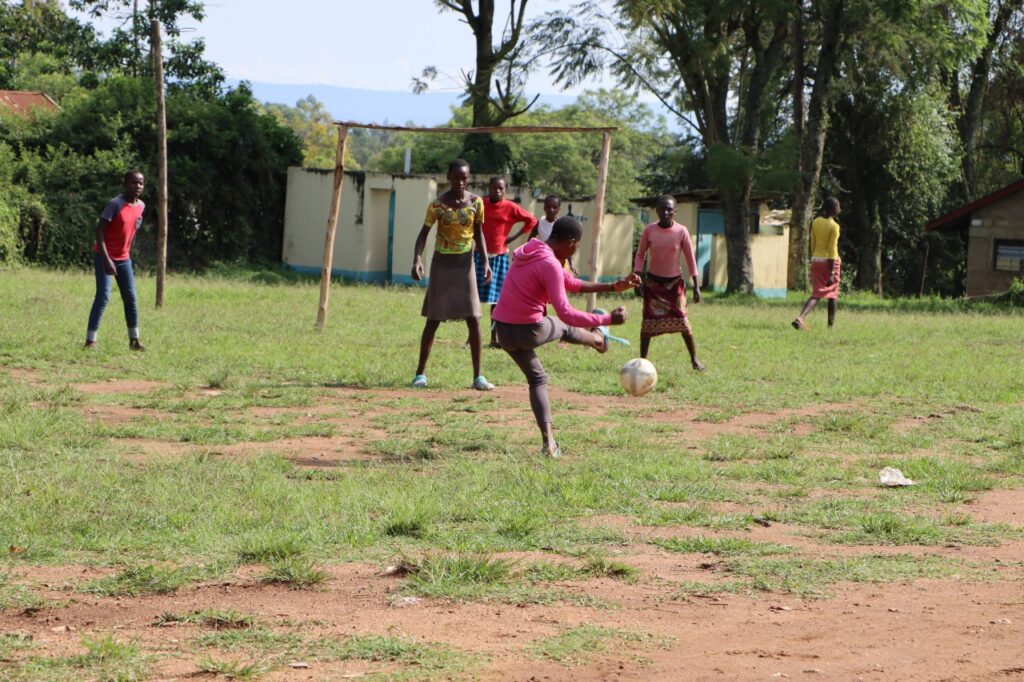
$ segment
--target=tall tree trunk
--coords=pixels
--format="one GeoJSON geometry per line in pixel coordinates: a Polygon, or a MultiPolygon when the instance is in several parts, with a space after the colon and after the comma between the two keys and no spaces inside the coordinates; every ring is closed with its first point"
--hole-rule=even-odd
{"type": "Polygon", "coordinates": [[[970,202],[977,198],[977,180],[974,160],[977,150],[978,137],[989,81],[989,77],[994,53],[1013,14],[1024,6],[1024,0],[1005,0],[996,13],[992,20],[988,37],[985,47],[970,68],[970,84],[957,119],[957,125],[963,147],[962,164],[962,198],[964,202],[970,202]]]}
{"type": "Polygon", "coordinates": [[[494,0],[479,0],[479,10],[471,27],[474,33],[476,45],[476,53],[475,68],[471,88],[472,98],[473,127],[493,125],[489,100],[495,65],[493,38],[493,30],[494,0]]]}
{"type": "Polygon", "coordinates": [[[754,294],[754,279],[750,233],[748,215],[751,192],[751,186],[749,182],[739,193],[723,193],[722,199],[725,222],[725,230],[727,257],[727,291],[748,294],[754,294]]]}
{"type": "MultiPolygon", "coordinates": [[[[781,65],[789,27],[785,20],[774,24],[770,41],[762,49],[760,34],[764,26],[752,23],[744,27],[748,45],[754,53],[746,92],[742,95],[741,106],[742,113],[737,150],[755,160],[761,149],[764,101],[767,88],[781,65]]],[[[729,182],[731,187],[721,188],[725,218],[725,232],[727,244],[727,291],[750,294],[754,293],[754,285],[750,228],[748,217],[753,185],[752,167],[748,165],[743,178],[729,182]]]]}
{"type": "Polygon", "coordinates": [[[800,174],[793,195],[790,237],[789,267],[787,280],[788,288],[798,290],[806,289],[807,283],[807,260],[809,245],[809,227],[818,190],[828,129],[829,100],[835,75],[837,71],[843,36],[845,9],[845,0],[834,0],[828,8],[821,34],[821,44],[805,126],[801,126],[800,145],[800,174]]]}

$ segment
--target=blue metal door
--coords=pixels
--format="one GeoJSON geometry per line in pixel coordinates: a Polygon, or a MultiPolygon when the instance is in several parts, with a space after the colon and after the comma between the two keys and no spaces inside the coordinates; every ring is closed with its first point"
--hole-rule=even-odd
{"type": "Polygon", "coordinates": [[[389,198],[389,202],[387,236],[387,282],[391,283],[393,275],[392,271],[393,267],[393,248],[395,221],[395,199],[396,195],[394,190],[391,190],[389,198]]]}
{"type": "Polygon", "coordinates": [[[698,269],[701,274],[701,287],[707,286],[710,276],[711,245],[715,234],[724,234],[724,212],[719,209],[698,209],[698,215],[696,257],[698,269]]]}

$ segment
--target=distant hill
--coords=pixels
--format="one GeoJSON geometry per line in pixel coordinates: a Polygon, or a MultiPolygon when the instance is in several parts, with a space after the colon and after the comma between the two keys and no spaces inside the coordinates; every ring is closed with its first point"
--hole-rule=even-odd
{"type": "MultiPolygon", "coordinates": [[[[253,95],[262,102],[281,103],[294,106],[297,101],[311,94],[322,103],[336,120],[346,120],[355,122],[402,125],[409,123],[419,126],[430,126],[442,124],[450,119],[452,107],[458,105],[460,95],[453,93],[427,93],[416,95],[411,92],[391,91],[378,91],[317,84],[279,84],[259,82],[251,82],[253,95]]],[[[559,108],[575,102],[576,97],[564,95],[541,95],[538,104],[546,104],[554,108],[559,108]]]]}

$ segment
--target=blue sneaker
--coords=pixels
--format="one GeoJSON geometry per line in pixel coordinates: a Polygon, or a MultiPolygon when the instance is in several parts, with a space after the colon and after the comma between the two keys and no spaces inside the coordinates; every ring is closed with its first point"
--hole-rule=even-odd
{"type": "Polygon", "coordinates": [[[494,389],[494,385],[487,380],[483,375],[478,375],[474,381],[472,386],[475,390],[482,391],[490,391],[494,389]]]}
{"type": "Polygon", "coordinates": [[[418,388],[423,388],[427,387],[427,376],[420,374],[416,374],[412,382],[412,386],[418,388]]]}

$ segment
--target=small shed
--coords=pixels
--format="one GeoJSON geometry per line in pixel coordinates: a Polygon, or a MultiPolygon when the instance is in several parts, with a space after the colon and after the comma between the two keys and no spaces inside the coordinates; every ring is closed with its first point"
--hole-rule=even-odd
{"type": "MultiPolygon", "coordinates": [[[[427,279],[416,282],[410,277],[415,240],[423,223],[428,204],[448,184],[444,178],[431,175],[409,175],[346,170],[332,262],[332,276],[365,282],[426,285],[427,279]]],[[[319,275],[323,266],[324,227],[328,219],[333,188],[333,171],[292,167],[288,172],[282,262],[291,270],[319,275]]],[[[613,281],[630,272],[635,217],[629,214],[606,214],[602,223],[600,281],[613,281]]],[[[563,197],[562,212],[579,217],[585,228],[576,264],[584,279],[589,277],[589,262],[585,255],[591,252],[592,232],[587,228],[596,217],[596,201],[592,198],[573,200],[563,197]]],[[[529,188],[511,186],[506,195],[538,217],[542,216],[544,195],[529,188]]],[[[488,176],[473,177],[469,190],[486,197],[488,176]]],[[[424,263],[429,276],[435,230],[431,230],[423,255],[424,263]]],[[[521,238],[513,247],[524,243],[521,238]]]]}
{"type": "Polygon", "coordinates": [[[999,293],[1007,291],[1015,278],[1024,278],[1024,177],[994,192],[934,220],[926,224],[926,230],[967,231],[968,237],[966,285],[966,296],[971,297],[999,293]]]}
{"type": "Polygon", "coordinates": [[[19,118],[28,118],[34,111],[56,111],[60,109],[56,102],[43,92],[0,90],[0,117],[5,113],[14,115],[19,118]]]}
{"type": "MultiPolygon", "coordinates": [[[[688,227],[693,242],[702,288],[714,291],[725,291],[727,283],[727,251],[725,237],[725,217],[717,190],[705,189],[673,194],[677,204],[676,221],[688,227]]],[[[751,228],[751,255],[754,273],[754,293],[761,298],[785,298],[787,291],[788,244],[789,220],[779,220],[776,212],[768,211],[767,202],[771,197],[752,197],[748,214],[751,228]]],[[[648,197],[632,200],[635,204],[648,209],[645,219],[649,223],[658,220],[654,210],[658,197],[648,197]]]]}

